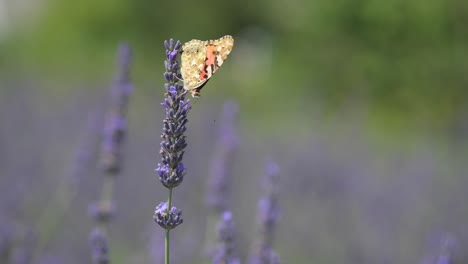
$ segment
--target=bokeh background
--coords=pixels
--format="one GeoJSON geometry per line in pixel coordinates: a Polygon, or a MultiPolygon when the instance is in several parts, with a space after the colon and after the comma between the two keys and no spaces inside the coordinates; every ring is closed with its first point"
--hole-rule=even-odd
{"type": "Polygon", "coordinates": [[[276,160],[280,169],[280,197],[281,215],[276,232],[275,248],[284,263],[420,263],[437,252],[449,233],[457,263],[467,263],[464,253],[468,247],[468,184],[466,163],[468,146],[468,2],[456,0],[349,0],[163,1],[88,0],[74,1],[44,0],[0,0],[0,217],[3,241],[9,241],[2,254],[13,248],[16,253],[32,252],[26,263],[90,263],[90,252],[87,236],[94,223],[87,215],[88,204],[99,198],[103,175],[95,167],[103,114],[108,103],[109,87],[115,74],[115,59],[118,44],[125,40],[134,52],[131,73],[134,89],[128,108],[128,133],[124,147],[123,171],[117,178],[115,194],[117,214],[111,225],[111,258],[113,263],[160,263],[153,251],[161,245],[163,231],[151,220],[154,207],[168,195],[154,170],[160,160],[159,147],[163,113],[164,40],[171,38],[182,41],[214,39],[230,33],[235,39],[235,46],[228,60],[204,88],[200,99],[194,100],[188,127],[188,146],[185,158],[189,174],[174,194],[176,205],[183,210],[185,222],[173,232],[175,263],[204,263],[202,239],[210,226],[206,226],[206,179],[212,165],[223,105],[226,101],[235,101],[239,108],[236,130],[239,142],[233,159],[230,204],[238,230],[238,247],[241,257],[247,254],[254,235],[256,208],[266,157],[276,160]]]}

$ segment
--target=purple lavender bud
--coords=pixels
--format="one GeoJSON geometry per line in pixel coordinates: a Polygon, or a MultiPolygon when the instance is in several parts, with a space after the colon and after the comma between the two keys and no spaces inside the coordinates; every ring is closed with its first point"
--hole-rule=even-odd
{"type": "Polygon", "coordinates": [[[180,50],[182,46],[182,43],[179,41],[177,41],[174,48],[176,50],[180,50]]]}
{"type": "Polygon", "coordinates": [[[105,264],[109,263],[109,259],[108,244],[106,236],[102,231],[102,230],[98,228],[94,228],[89,237],[89,241],[92,248],[92,257],[93,263],[98,264],[105,264]]]}
{"type": "Polygon", "coordinates": [[[94,219],[98,222],[107,222],[111,220],[114,216],[116,211],[116,204],[110,201],[101,201],[90,204],[88,207],[88,214],[94,219]]]}
{"type": "Polygon", "coordinates": [[[154,221],[160,225],[163,229],[170,230],[183,223],[182,215],[181,211],[176,209],[176,207],[172,207],[171,210],[168,210],[168,206],[167,202],[161,202],[155,209],[153,217],[154,221]]]}
{"type": "Polygon", "coordinates": [[[189,100],[185,101],[185,91],[182,85],[178,85],[178,79],[179,65],[177,60],[177,56],[181,47],[181,43],[177,40],[176,44],[172,38],[170,41],[165,41],[164,44],[166,48],[166,59],[165,64],[166,72],[163,74],[167,82],[164,87],[167,92],[165,95],[166,97],[162,105],[165,110],[165,118],[163,121],[163,131],[161,136],[162,140],[160,147],[160,152],[162,156],[162,161],[158,165],[155,171],[159,174],[160,182],[167,188],[171,189],[181,184],[186,173],[186,169],[182,162],[185,148],[187,146],[185,133],[188,113],[191,108],[189,100]]]}
{"type": "Polygon", "coordinates": [[[158,164],[158,166],[156,170],[160,177],[160,180],[163,185],[167,188],[173,188],[179,185],[183,180],[183,178],[186,173],[182,163],[179,163],[178,167],[174,170],[170,170],[168,165],[164,165],[158,164]]]}
{"type": "Polygon", "coordinates": [[[236,251],[234,237],[235,239],[236,229],[232,217],[232,213],[226,210],[221,216],[221,220],[217,227],[218,239],[218,245],[212,261],[213,264],[240,264],[240,259],[236,255],[236,251]]]}
{"type": "MultiPolygon", "coordinates": [[[[177,57],[178,53],[178,50],[174,50],[168,54],[168,59],[169,57],[172,61],[173,60],[177,57]]],[[[174,70],[175,67],[172,67],[171,70],[174,70]]],[[[176,63],[173,64],[177,65],[176,63]]]]}
{"type": "Polygon", "coordinates": [[[172,75],[173,76],[171,73],[167,72],[164,73],[164,78],[168,81],[170,82],[173,81],[172,75]]]}

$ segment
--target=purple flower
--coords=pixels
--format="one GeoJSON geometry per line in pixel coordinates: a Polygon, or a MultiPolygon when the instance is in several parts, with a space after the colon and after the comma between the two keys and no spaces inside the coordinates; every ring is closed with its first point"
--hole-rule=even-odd
{"type": "Polygon", "coordinates": [[[185,134],[187,121],[187,115],[191,108],[189,100],[185,101],[185,91],[182,86],[178,82],[181,77],[179,73],[179,65],[177,59],[177,55],[182,45],[178,40],[174,45],[174,39],[169,41],[165,41],[166,53],[166,58],[165,65],[166,71],[164,75],[166,82],[164,86],[166,91],[164,102],[162,104],[165,110],[165,118],[163,122],[162,142],[160,144],[160,152],[162,156],[162,162],[158,164],[156,171],[159,174],[161,183],[167,188],[171,189],[181,184],[186,173],[186,169],[182,162],[185,147],[187,146],[185,134]]]}
{"type": "Polygon", "coordinates": [[[154,221],[160,225],[163,229],[169,230],[174,228],[179,225],[183,223],[182,214],[182,212],[174,207],[172,207],[169,211],[168,208],[168,203],[164,202],[161,202],[155,209],[153,217],[154,221]]]}
{"type": "Polygon", "coordinates": [[[110,175],[119,173],[121,166],[121,146],[124,140],[127,128],[126,114],[129,97],[133,89],[130,79],[131,50],[127,44],[120,44],[117,61],[117,73],[114,79],[111,89],[112,99],[110,111],[107,114],[102,139],[100,163],[102,170],[110,175]]]}
{"type": "Polygon", "coordinates": [[[92,257],[93,263],[98,264],[105,264],[109,263],[109,259],[108,244],[106,235],[105,235],[101,229],[97,228],[94,228],[89,237],[89,239],[92,249],[92,257]]]}
{"type": "MultiPolygon", "coordinates": [[[[121,150],[127,128],[126,114],[129,97],[133,89],[130,76],[131,50],[127,44],[120,44],[117,59],[117,72],[111,87],[111,103],[110,108],[106,116],[101,146],[100,166],[106,177],[100,201],[90,204],[88,210],[90,215],[101,228],[106,228],[110,221],[116,210],[116,206],[112,201],[112,190],[115,177],[121,170],[121,150]]],[[[96,227],[90,232],[89,239],[92,249],[92,254],[93,262],[97,264],[104,264],[109,262],[107,238],[102,229],[96,227]]]]}
{"type": "Polygon", "coordinates": [[[184,154],[184,150],[187,146],[185,132],[188,121],[187,116],[191,108],[189,99],[185,101],[186,93],[182,85],[178,84],[181,78],[177,56],[182,45],[178,40],[175,44],[173,39],[164,42],[166,50],[165,70],[164,77],[166,80],[164,87],[166,91],[164,101],[162,105],[165,111],[165,117],[163,121],[163,126],[160,147],[160,152],[162,159],[155,170],[158,173],[161,183],[169,190],[167,202],[161,203],[155,208],[153,219],[160,226],[166,230],[165,235],[165,264],[170,264],[170,230],[183,223],[182,215],[181,211],[172,206],[172,193],[173,188],[181,184],[186,173],[186,168],[182,162],[184,154]]]}
{"type": "Polygon", "coordinates": [[[212,263],[215,264],[240,264],[240,259],[236,255],[235,243],[234,238],[235,238],[236,230],[232,217],[232,213],[226,210],[221,216],[221,220],[217,227],[218,239],[218,246],[214,255],[212,263]]]}

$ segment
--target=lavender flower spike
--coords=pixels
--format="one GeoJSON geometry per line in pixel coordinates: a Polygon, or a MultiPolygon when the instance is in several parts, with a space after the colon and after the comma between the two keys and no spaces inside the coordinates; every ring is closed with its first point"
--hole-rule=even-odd
{"type": "Polygon", "coordinates": [[[280,260],[273,248],[274,234],[275,228],[279,218],[278,194],[279,192],[278,183],[279,169],[276,163],[271,160],[267,162],[265,170],[265,176],[263,184],[263,195],[260,199],[258,205],[257,225],[258,233],[257,240],[254,245],[248,262],[250,264],[279,264],[280,260]]]}
{"type": "Polygon", "coordinates": [[[92,245],[92,253],[93,263],[101,264],[105,264],[109,263],[109,254],[107,238],[103,231],[98,228],[94,228],[89,237],[90,244],[92,245]]]}
{"type": "Polygon", "coordinates": [[[264,192],[264,196],[259,200],[258,209],[258,219],[260,227],[260,233],[264,244],[271,246],[273,242],[274,238],[274,234],[275,226],[277,222],[279,217],[278,194],[279,190],[278,187],[278,183],[279,169],[277,164],[273,161],[269,160],[266,165],[265,171],[266,173],[263,184],[264,192]]]}
{"type": "Polygon", "coordinates": [[[118,49],[116,77],[115,75],[111,88],[111,104],[105,119],[104,129],[102,137],[100,158],[99,163],[101,169],[105,176],[101,192],[101,200],[91,203],[88,208],[89,215],[96,222],[96,226],[91,232],[88,239],[92,249],[92,259],[94,264],[104,264],[109,263],[109,251],[107,234],[109,225],[116,211],[116,205],[113,201],[113,193],[116,177],[121,172],[122,154],[122,148],[127,130],[127,120],[126,115],[129,101],[133,86],[130,78],[131,60],[132,62],[131,50],[128,44],[122,42],[118,49]]]}
{"type": "Polygon", "coordinates": [[[106,117],[104,131],[102,139],[100,163],[101,169],[110,176],[118,174],[121,168],[122,145],[127,131],[127,121],[126,114],[130,96],[133,89],[132,83],[130,79],[130,69],[132,57],[130,47],[125,42],[119,45],[117,61],[117,73],[113,81],[111,89],[112,97],[111,108],[106,117]]]}
{"type": "Polygon", "coordinates": [[[165,118],[163,121],[163,126],[162,141],[160,145],[160,152],[162,155],[162,163],[158,164],[156,171],[159,174],[161,183],[167,188],[171,189],[179,185],[183,180],[183,178],[186,173],[186,169],[182,162],[185,147],[187,146],[184,133],[186,131],[187,115],[191,108],[189,100],[185,101],[185,94],[183,86],[177,82],[181,77],[179,70],[179,65],[177,59],[177,55],[182,44],[178,41],[174,44],[174,39],[169,41],[165,41],[166,53],[166,58],[165,65],[166,71],[164,75],[166,82],[164,86],[167,92],[163,103],[162,104],[165,110],[165,118]]]}
{"type": "Polygon", "coordinates": [[[228,210],[231,196],[231,182],[233,167],[238,145],[238,137],[236,128],[239,110],[238,103],[231,101],[224,102],[223,110],[220,117],[220,124],[211,162],[209,177],[207,182],[206,199],[207,207],[211,210],[207,218],[206,225],[205,243],[203,252],[212,258],[214,251],[215,253],[216,233],[212,227],[216,225],[224,211],[228,210]]]}
{"type": "Polygon", "coordinates": [[[241,264],[240,259],[236,256],[235,251],[235,246],[234,239],[236,231],[232,218],[232,212],[227,211],[222,214],[220,223],[218,225],[218,246],[214,255],[212,263],[215,264],[241,264]]]}
{"type": "Polygon", "coordinates": [[[156,171],[159,175],[161,183],[169,190],[167,203],[161,203],[156,207],[153,218],[161,227],[165,229],[165,264],[170,264],[170,230],[181,224],[184,221],[181,217],[182,212],[174,207],[172,207],[172,198],[173,188],[181,184],[186,173],[186,169],[182,161],[184,154],[184,150],[187,145],[185,134],[187,121],[187,115],[191,108],[189,100],[185,101],[185,97],[186,93],[183,86],[178,82],[181,78],[177,56],[182,45],[178,40],[175,44],[173,39],[164,42],[166,50],[165,70],[164,77],[167,80],[164,86],[166,91],[164,101],[162,104],[165,110],[165,117],[163,121],[163,131],[161,136],[162,140],[160,144],[160,152],[162,156],[162,162],[158,164],[156,171]]]}

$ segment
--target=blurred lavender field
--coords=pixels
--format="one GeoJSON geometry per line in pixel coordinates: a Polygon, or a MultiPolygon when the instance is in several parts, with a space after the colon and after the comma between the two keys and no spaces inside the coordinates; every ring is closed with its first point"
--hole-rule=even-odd
{"type": "MultiPolygon", "coordinates": [[[[239,104],[238,147],[233,157],[229,204],[238,229],[238,247],[242,256],[246,255],[253,240],[256,206],[260,191],[265,157],[274,157],[280,168],[280,199],[281,215],[276,234],[275,248],[285,263],[418,263],[427,255],[437,251],[439,241],[449,232],[455,237],[458,259],[465,259],[468,214],[466,204],[468,194],[465,189],[468,180],[465,167],[466,137],[412,137],[383,144],[366,129],[366,111],[347,113],[330,120],[322,117],[318,110],[303,120],[311,129],[303,130],[303,124],[298,124],[299,131],[292,125],[285,127],[279,119],[273,134],[263,130],[247,119],[248,113],[239,104]]],[[[108,90],[105,84],[93,89],[80,87],[52,98],[42,95],[40,87],[32,81],[3,83],[0,97],[1,117],[0,135],[1,213],[1,250],[10,254],[35,254],[31,261],[10,263],[77,263],[90,262],[87,235],[92,225],[87,216],[87,205],[98,197],[103,178],[96,168],[96,156],[108,90]]],[[[159,158],[158,147],[163,113],[161,109],[162,93],[156,82],[151,94],[142,94],[136,86],[129,108],[128,135],[124,149],[123,172],[118,176],[116,186],[117,215],[111,226],[110,248],[113,263],[159,263],[156,251],[160,250],[163,232],[150,219],[156,202],[164,199],[165,193],[153,171],[159,158]]],[[[205,224],[208,210],[205,204],[207,180],[213,158],[223,102],[208,95],[195,101],[188,127],[188,146],[185,158],[189,172],[183,185],[175,191],[175,200],[184,213],[185,223],[173,232],[174,263],[194,263],[203,259],[203,241],[207,228],[216,228],[205,224]]]]}
{"type": "Polygon", "coordinates": [[[183,213],[183,223],[171,232],[171,263],[327,263],[374,264],[414,263],[427,264],[468,263],[468,175],[466,161],[468,154],[468,78],[468,36],[465,29],[468,5],[461,1],[353,1],[301,0],[286,4],[281,0],[268,0],[225,2],[208,1],[205,6],[189,0],[181,4],[118,0],[66,2],[62,1],[0,0],[0,264],[51,264],[98,263],[101,254],[113,264],[134,263],[164,263],[164,232],[153,219],[156,205],[168,198],[156,169],[161,161],[161,136],[166,109],[161,105],[165,98],[164,39],[214,39],[230,33],[236,39],[233,51],[220,70],[203,89],[201,98],[192,100],[187,126],[184,164],[187,169],[183,184],[173,190],[174,203],[183,213]],[[127,40],[133,52],[133,63],[115,57],[121,40],[127,40]],[[115,95],[115,88],[129,87],[129,103],[115,95]],[[103,149],[108,152],[104,159],[109,167],[102,169],[103,149]],[[114,160],[121,169],[112,168],[114,160]]]}

